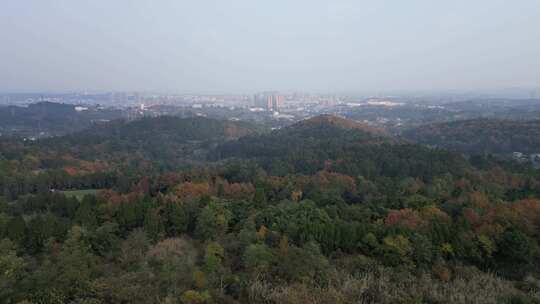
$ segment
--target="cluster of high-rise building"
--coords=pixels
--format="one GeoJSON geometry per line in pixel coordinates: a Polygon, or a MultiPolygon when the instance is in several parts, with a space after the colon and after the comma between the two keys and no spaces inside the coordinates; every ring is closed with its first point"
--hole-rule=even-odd
{"type": "Polygon", "coordinates": [[[261,94],[256,94],[254,97],[254,104],[255,106],[263,108],[269,111],[273,111],[278,112],[281,107],[283,106],[285,99],[284,95],[280,95],[275,93],[263,93],[261,94]]]}

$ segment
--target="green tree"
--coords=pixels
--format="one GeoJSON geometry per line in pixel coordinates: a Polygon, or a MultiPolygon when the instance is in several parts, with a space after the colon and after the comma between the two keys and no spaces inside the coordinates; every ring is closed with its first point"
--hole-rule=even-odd
{"type": "Polygon", "coordinates": [[[161,217],[156,209],[148,209],[145,215],[143,227],[146,232],[151,239],[155,241],[159,239],[163,234],[164,229],[161,217]]]}
{"type": "Polygon", "coordinates": [[[148,250],[147,255],[148,262],[156,276],[154,278],[160,287],[165,291],[167,295],[176,298],[180,297],[181,291],[187,289],[192,283],[192,274],[194,270],[197,256],[197,251],[193,244],[190,240],[183,238],[169,238],[159,242],[148,250]]]}
{"type": "Polygon", "coordinates": [[[384,258],[387,264],[394,266],[402,265],[409,266],[414,266],[411,256],[413,252],[413,249],[410,240],[405,236],[400,234],[393,236],[388,236],[383,239],[383,244],[384,258]]]}
{"type": "Polygon", "coordinates": [[[66,240],[57,254],[53,254],[51,258],[36,275],[39,276],[39,283],[35,287],[40,295],[44,297],[43,301],[48,301],[54,298],[60,298],[65,297],[69,299],[82,298],[91,296],[92,292],[91,282],[97,273],[97,258],[92,254],[91,247],[87,239],[88,235],[86,230],[82,227],[78,226],[73,226],[69,231],[66,240]]]}
{"type": "Polygon", "coordinates": [[[189,290],[185,292],[181,295],[181,300],[183,304],[201,304],[208,303],[211,299],[211,295],[207,292],[200,292],[193,290],[189,290]]]}
{"type": "Polygon", "coordinates": [[[229,222],[232,216],[231,212],[227,209],[222,204],[212,201],[201,211],[201,212],[198,218],[195,232],[197,237],[204,240],[215,239],[223,235],[227,232],[228,228],[229,222]]]}
{"type": "Polygon", "coordinates": [[[91,195],[85,195],[79,207],[76,212],[75,217],[76,221],[81,225],[88,228],[93,228],[97,227],[98,223],[97,215],[96,200],[95,196],[91,195]]]}
{"type": "Polygon", "coordinates": [[[41,215],[35,217],[29,221],[27,231],[27,237],[26,246],[30,252],[35,253],[41,251],[46,241],[50,238],[55,236],[55,224],[56,224],[54,216],[50,216],[46,217],[41,215]]]}
{"type": "Polygon", "coordinates": [[[257,188],[256,188],[253,200],[256,206],[260,207],[264,207],[265,206],[267,201],[266,194],[264,188],[260,187],[259,187],[257,188]]]}
{"type": "Polygon", "coordinates": [[[188,231],[188,228],[190,220],[187,208],[179,203],[173,202],[168,202],[165,207],[166,225],[166,231],[168,236],[177,236],[188,231]]]}
{"type": "Polygon", "coordinates": [[[224,248],[218,243],[213,241],[208,243],[206,247],[203,264],[203,269],[207,276],[209,282],[212,286],[220,288],[222,292],[224,288],[224,284],[225,276],[227,272],[225,267],[223,263],[225,256],[224,248]]]}
{"type": "Polygon", "coordinates": [[[503,233],[499,242],[498,241],[499,253],[500,255],[506,262],[511,263],[520,262],[524,263],[528,261],[531,256],[530,252],[531,246],[529,238],[522,232],[516,229],[508,229],[503,233]]]}
{"type": "Polygon", "coordinates": [[[16,251],[16,247],[14,243],[7,239],[0,240],[0,298],[3,302],[10,303],[15,295],[17,283],[23,276],[26,264],[25,260],[17,255],[16,251]]]}
{"type": "Polygon", "coordinates": [[[98,255],[104,257],[112,257],[119,247],[120,239],[118,236],[119,230],[118,224],[115,222],[106,222],[93,231],[89,232],[89,241],[94,252],[98,255]]]}
{"type": "Polygon", "coordinates": [[[7,231],[7,235],[9,239],[18,244],[23,245],[26,239],[27,233],[27,228],[25,220],[20,216],[15,216],[9,221],[7,227],[8,227],[7,231]]]}
{"type": "Polygon", "coordinates": [[[150,242],[148,238],[146,233],[141,229],[136,229],[131,232],[124,241],[120,244],[120,254],[119,258],[122,266],[127,269],[134,269],[144,262],[144,258],[146,255],[147,251],[150,246],[150,242]]]}
{"type": "Polygon", "coordinates": [[[243,260],[245,267],[255,273],[260,274],[264,274],[268,272],[271,268],[276,258],[275,255],[269,247],[264,244],[252,244],[247,247],[245,251],[243,256],[243,260]]]}
{"type": "Polygon", "coordinates": [[[412,258],[415,264],[419,267],[428,267],[431,263],[433,259],[433,247],[431,242],[428,238],[421,234],[416,233],[411,237],[412,245],[412,258]]]}
{"type": "Polygon", "coordinates": [[[305,282],[322,283],[329,278],[332,268],[327,258],[321,254],[319,246],[313,242],[309,242],[301,248],[293,245],[289,245],[286,253],[280,257],[279,263],[276,264],[276,270],[279,276],[289,282],[305,282]]]}

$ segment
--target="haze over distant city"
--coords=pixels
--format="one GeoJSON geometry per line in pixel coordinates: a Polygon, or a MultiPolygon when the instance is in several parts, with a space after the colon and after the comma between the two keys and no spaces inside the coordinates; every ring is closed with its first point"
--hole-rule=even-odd
{"type": "Polygon", "coordinates": [[[540,41],[537,36],[540,25],[540,2],[535,0],[512,1],[492,0],[470,1],[333,1],[303,0],[252,1],[244,0],[222,1],[109,1],[105,0],[83,1],[4,0],[0,12],[0,91],[139,90],[179,92],[239,92],[269,90],[303,90],[324,91],[477,89],[484,88],[539,87],[540,41]]]}

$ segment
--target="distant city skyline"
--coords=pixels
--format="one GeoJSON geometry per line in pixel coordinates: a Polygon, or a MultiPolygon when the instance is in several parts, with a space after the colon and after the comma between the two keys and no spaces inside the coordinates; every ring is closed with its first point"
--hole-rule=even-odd
{"type": "Polygon", "coordinates": [[[540,40],[537,36],[540,25],[540,1],[530,0],[513,2],[492,0],[437,2],[425,0],[397,1],[308,0],[288,1],[231,0],[175,1],[118,0],[72,1],[6,0],[0,11],[0,92],[141,91],[180,93],[247,93],[270,91],[294,91],[343,93],[362,92],[497,90],[511,88],[530,89],[533,96],[540,85],[540,40]]]}

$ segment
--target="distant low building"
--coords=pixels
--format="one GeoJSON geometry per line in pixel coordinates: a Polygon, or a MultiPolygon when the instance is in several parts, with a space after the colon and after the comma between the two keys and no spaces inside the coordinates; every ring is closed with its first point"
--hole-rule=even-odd
{"type": "Polygon", "coordinates": [[[261,112],[265,111],[265,109],[260,107],[253,107],[248,109],[250,110],[248,111],[255,112],[261,112]]]}
{"type": "Polygon", "coordinates": [[[529,155],[519,152],[513,152],[512,154],[512,158],[516,161],[523,163],[529,162],[533,164],[536,167],[540,167],[540,153],[534,153],[529,155]]]}

